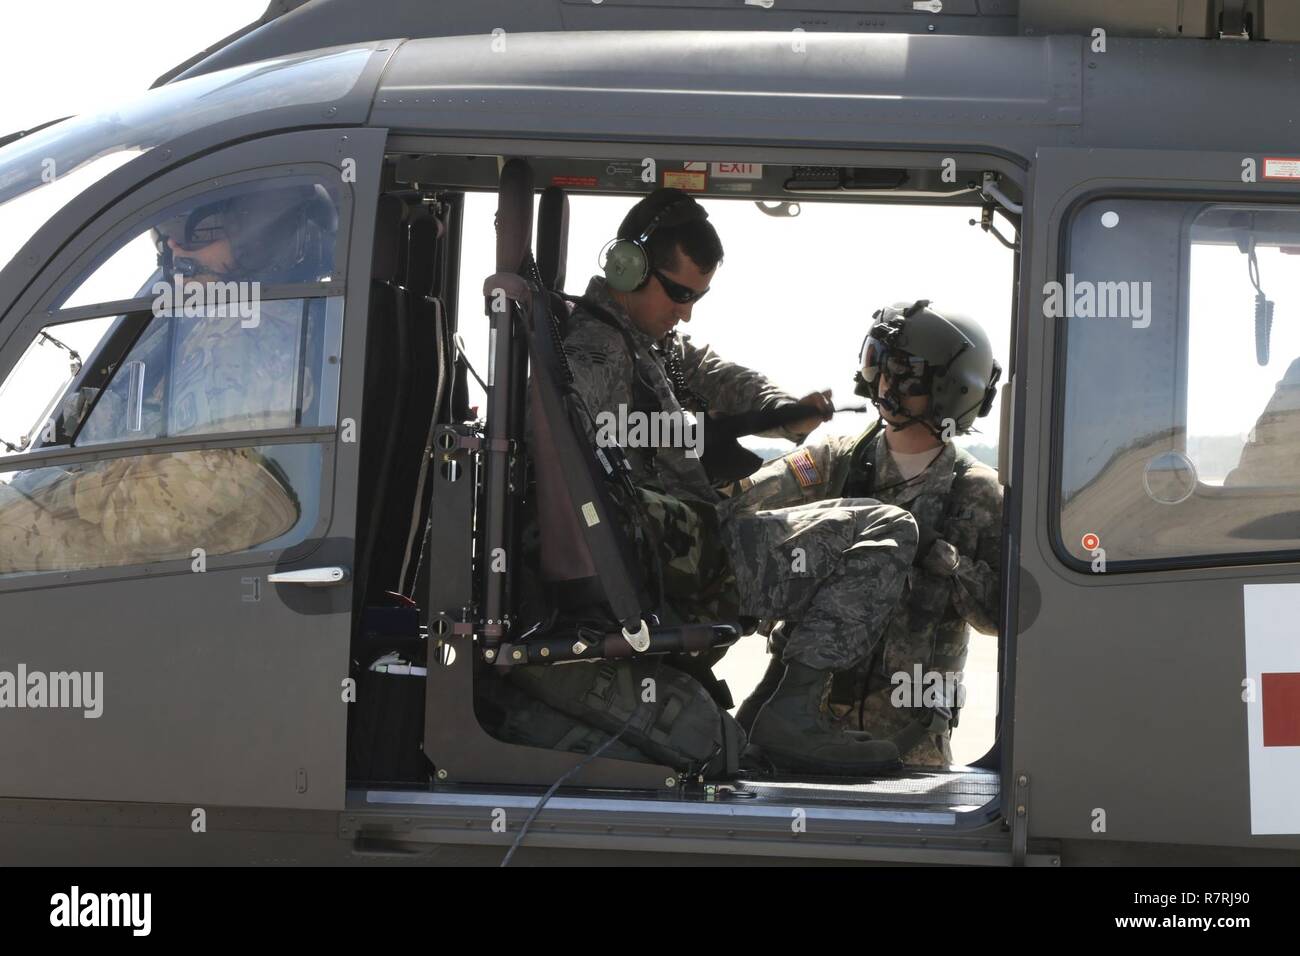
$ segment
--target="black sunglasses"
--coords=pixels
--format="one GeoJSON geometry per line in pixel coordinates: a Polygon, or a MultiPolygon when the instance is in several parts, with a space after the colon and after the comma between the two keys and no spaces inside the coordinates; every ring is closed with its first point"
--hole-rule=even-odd
{"type": "Polygon", "coordinates": [[[707,286],[703,291],[697,291],[670,279],[657,269],[651,269],[652,273],[660,282],[667,296],[675,303],[684,304],[696,301],[703,298],[710,290],[707,286]]]}

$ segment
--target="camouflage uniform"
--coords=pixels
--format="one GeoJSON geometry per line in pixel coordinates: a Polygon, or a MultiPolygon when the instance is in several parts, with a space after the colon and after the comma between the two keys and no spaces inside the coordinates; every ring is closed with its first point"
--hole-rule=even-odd
{"type": "MultiPolygon", "coordinates": [[[[863,440],[871,444],[862,450],[874,465],[874,492],[877,499],[908,509],[920,525],[936,528],[940,536],[921,564],[907,569],[904,595],[889,620],[884,638],[863,664],[837,677],[830,698],[831,712],[851,727],[878,737],[894,737],[922,720],[929,721],[933,715],[911,707],[897,708],[891,698],[914,700],[911,684],[916,664],[922,672],[959,675],[967,656],[968,624],[982,633],[998,632],[1001,510],[1001,489],[995,472],[949,442],[921,475],[905,483],[887,447],[883,430],[873,429],[860,436],[837,436],[769,463],[742,484],[746,507],[785,507],[841,494],[851,476],[854,453],[863,440]],[[900,685],[890,681],[898,673],[907,677],[900,685]]],[[[940,724],[938,732],[926,733],[902,754],[905,764],[945,765],[951,762],[951,727],[940,724]]],[[[774,650],[781,649],[781,629],[774,635],[774,650]]],[[[822,505],[836,507],[840,501],[833,497],[822,505]]]]}
{"type": "MultiPolygon", "coordinates": [[[[900,591],[916,540],[915,524],[905,511],[870,501],[821,502],[809,507],[758,510],[741,498],[724,499],[712,488],[701,462],[681,446],[650,449],[626,449],[646,519],[661,542],[667,596],[686,617],[725,617],[727,609],[746,616],[795,620],[785,657],[821,670],[843,670],[863,659],[880,633],[900,591]]],[[[570,319],[563,346],[575,376],[574,387],[594,421],[598,413],[638,408],[634,375],[652,395],[653,411],[682,413],[657,343],[635,326],[598,276],[590,282],[586,295],[614,316],[637,345],[641,357],[635,368],[623,334],[577,305],[570,319]]],[[[673,342],[687,386],[720,414],[735,414],[797,401],[758,373],[721,360],[710,348],[699,348],[683,337],[673,342]]],[[[702,440],[709,441],[706,421],[702,440]]],[[[596,442],[594,426],[587,437],[596,442]]]]}
{"type": "MultiPolygon", "coordinates": [[[[190,558],[196,546],[213,555],[237,553],[276,539],[297,525],[302,506],[278,468],[255,448],[189,450],[98,460],[27,470],[0,484],[0,574],[63,571],[190,558]]],[[[303,313],[300,302],[262,302],[258,325],[244,328],[239,318],[181,317],[155,320],[123,362],[162,363],[167,370],[144,400],[142,431],[128,432],[125,427],[126,397],[122,371],[105,390],[77,438],[78,446],[164,435],[198,434],[294,427],[298,398],[296,391],[303,313]],[[168,356],[169,324],[175,324],[175,361],[168,356]]],[[[311,406],[315,386],[309,373],[303,385],[303,407],[311,406]]]]}

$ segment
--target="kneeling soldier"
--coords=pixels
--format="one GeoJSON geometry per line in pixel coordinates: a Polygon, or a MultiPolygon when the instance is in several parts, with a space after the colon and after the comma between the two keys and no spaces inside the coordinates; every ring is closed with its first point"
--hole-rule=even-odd
{"type": "MultiPolygon", "coordinates": [[[[950,442],[951,436],[968,433],[976,419],[990,411],[1000,371],[986,334],[971,318],[931,309],[928,299],[878,310],[863,346],[856,390],[874,403],[881,418],[860,436],[836,436],[770,463],[741,485],[745,508],[780,508],[822,499],[870,498],[907,509],[916,520],[920,539],[902,596],[892,611],[884,636],[864,663],[836,677],[829,700],[830,711],[852,729],[894,741],[905,763],[942,766],[951,762],[950,739],[962,697],[960,679],[967,652],[968,624],[984,634],[998,632],[1001,511],[1001,490],[996,473],[950,442]]],[[[737,713],[738,722],[755,736],[760,736],[789,652],[786,628],[777,626],[771,643],[774,657],[763,680],[737,713]]]]}

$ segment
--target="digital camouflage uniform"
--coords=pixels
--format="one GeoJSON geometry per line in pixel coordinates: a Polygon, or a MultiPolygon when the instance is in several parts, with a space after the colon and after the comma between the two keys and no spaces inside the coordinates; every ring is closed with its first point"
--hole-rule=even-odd
{"type": "MultiPolygon", "coordinates": [[[[830,699],[831,711],[852,729],[866,731],[874,737],[894,737],[920,719],[932,718],[920,710],[895,707],[891,700],[900,686],[912,702],[911,683],[917,663],[923,673],[960,674],[966,659],[969,625],[982,633],[998,632],[1001,511],[1001,489],[995,472],[949,442],[931,465],[912,481],[905,483],[887,447],[882,429],[857,436],[837,436],[769,463],[742,484],[746,507],[784,508],[829,497],[822,505],[834,507],[850,476],[854,451],[862,440],[872,443],[867,455],[874,464],[874,497],[909,510],[920,525],[937,529],[939,538],[920,565],[908,568],[902,598],[890,616],[884,637],[867,660],[848,673],[837,675],[830,699]],[[897,674],[907,678],[902,685],[890,681],[897,674]],[[954,481],[955,469],[965,472],[954,481]]],[[[945,765],[951,762],[950,727],[927,734],[901,754],[905,764],[945,765]]],[[[774,639],[774,650],[781,650],[780,628],[774,639]]]]}
{"type": "MultiPolygon", "coordinates": [[[[190,558],[195,547],[213,556],[247,550],[286,534],[300,520],[301,504],[279,468],[253,447],[178,451],[98,460],[27,470],[0,484],[0,573],[61,571],[190,558]]],[[[244,327],[239,318],[195,317],[156,318],[129,354],[91,413],[76,441],[79,446],[167,435],[200,434],[294,427],[303,315],[301,302],[262,302],[257,326],[244,327]],[[126,431],[125,367],[134,361],[168,370],[144,397],[141,431],[126,431]],[[168,353],[169,323],[174,323],[174,361],[168,353]]],[[[310,406],[316,388],[309,370],[303,386],[303,407],[310,406]]]]}
{"type": "MultiPolygon", "coordinates": [[[[682,447],[626,449],[646,516],[666,548],[665,588],[669,598],[688,617],[726,617],[727,610],[758,618],[784,618],[794,623],[785,656],[820,670],[843,670],[862,660],[880,634],[901,589],[916,541],[915,522],[903,511],[871,501],[820,502],[795,508],[758,509],[741,497],[725,499],[712,488],[701,461],[682,447]]],[[[681,413],[682,407],[671,385],[664,358],[650,337],[638,330],[598,276],[588,286],[587,296],[614,316],[637,344],[641,357],[635,368],[623,335],[578,305],[570,318],[563,345],[575,378],[574,387],[594,421],[598,413],[638,408],[634,375],[652,392],[659,411],[681,413]]],[[[695,347],[684,335],[675,341],[686,385],[719,414],[733,414],[796,402],[757,372],[723,361],[711,349],[695,347]]],[[[703,428],[703,443],[709,441],[707,421],[703,428]]]]}

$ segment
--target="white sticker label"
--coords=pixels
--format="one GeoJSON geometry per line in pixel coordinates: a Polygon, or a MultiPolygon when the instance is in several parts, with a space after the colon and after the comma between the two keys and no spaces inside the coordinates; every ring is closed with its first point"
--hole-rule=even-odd
{"type": "Polygon", "coordinates": [[[593,502],[586,502],[581,507],[581,511],[586,522],[589,527],[593,527],[599,523],[599,519],[598,514],[593,502]]]}
{"type": "Polygon", "coordinates": [[[712,163],[712,173],[715,178],[746,179],[754,180],[763,178],[763,164],[753,163],[712,163]]]}
{"type": "Polygon", "coordinates": [[[1295,796],[1300,787],[1300,635],[1294,626],[1294,611],[1300,596],[1300,584],[1243,585],[1246,681],[1254,693],[1242,695],[1247,711],[1249,786],[1252,834],[1300,834],[1300,803],[1295,796]]]}
{"type": "Polygon", "coordinates": [[[682,165],[682,170],[692,172],[707,172],[708,166],[708,162],[684,162],[682,165]]]}
{"type": "Polygon", "coordinates": [[[1264,157],[1263,179],[1300,180],[1300,158],[1274,158],[1264,157]]]}

